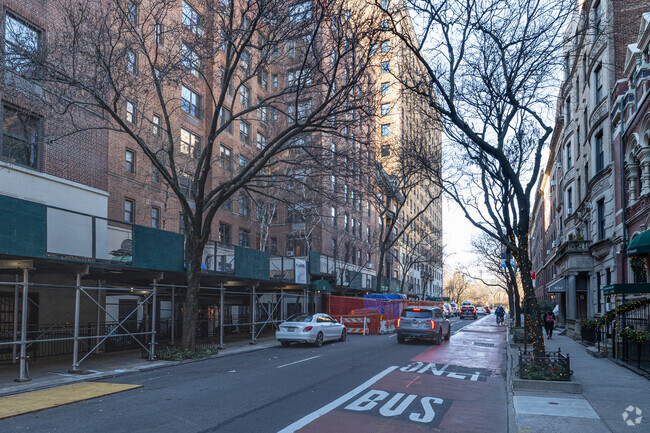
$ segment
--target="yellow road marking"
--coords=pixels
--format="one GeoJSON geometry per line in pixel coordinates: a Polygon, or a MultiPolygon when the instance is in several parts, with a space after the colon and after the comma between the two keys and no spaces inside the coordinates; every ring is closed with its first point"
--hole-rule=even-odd
{"type": "Polygon", "coordinates": [[[142,387],[142,385],[119,384],[96,382],[83,382],[46,389],[28,392],[4,397],[0,397],[0,419],[60,406],[76,402],[95,398],[142,387]]]}

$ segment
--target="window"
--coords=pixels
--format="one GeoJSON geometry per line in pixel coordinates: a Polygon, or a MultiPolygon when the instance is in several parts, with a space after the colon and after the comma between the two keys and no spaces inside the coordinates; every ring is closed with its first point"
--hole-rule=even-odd
{"type": "Polygon", "coordinates": [[[156,22],[154,26],[155,26],[155,42],[159,45],[163,45],[163,41],[164,29],[163,24],[159,22],[156,22]]]}
{"type": "Polygon", "coordinates": [[[182,193],[184,197],[190,201],[194,201],[193,196],[194,196],[193,185],[193,178],[189,174],[185,173],[181,173],[179,176],[179,186],[182,193]]]}
{"type": "Polygon", "coordinates": [[[601,199],[597,204],[597,212],[598,234],[598,239],[601,240],[605,238],[605,227],[604,204],[604,199],[601,199]]]}
{"type": "Polygon", "coordinates": [[[384,137],[389,136],[390,134],[390,124],[382,124],[381,127],[381,136],[384,137]]]}
{"type": "Polygon", "coordinates": [[[337,247],[337,243],[335,239],[332,239],[331,242],[331,254],[335,257],[336,257],[337,247]]]}
{"type": "Polygon", "coordinates": [[[223,222],[220,222],[219,229],[219,242],[226,244],[231,244],[232,240],[231,239],[231,225],[223,222]]]}
{"type": "Polygon", "coordinates": [[[229,172],[232,172],[232,150],[229,148],[225,146],[221,145],[220,148],[220,167],[229,172]]]}
{"type": "Polygon", "coordinates": [[[194,158],[197,157],[201,149],[201,139],[195,134],[181,127],[181,145],[180,149],[181,153],[188,155],[194,158]]]}
{"type": "Polygon", "coordinates": [[[601,23],[602,19],[601,12],[601,6],[600,2],[593,7],[594,21],[594,29],[596,34],[599,34],[601,30],[601,23]]]}
{"type": "Polygon", "coordinates": [[[250,233],[248,230],[240,229],[239,232],[239,245],[243,247],[250,247],[250,233]]]}
{"type": "Polygon", "coordinates": [[[388,61],[383,61],[385,62],[381,62],[381,74],[390,73],[390,62],[388,61]]]}
{"type": "Polygon", "coordinates": [[[572,166],[572,160],[571,145],[569,142],[566,146],[567,162],[567,169],[570,169],[572,166]]]}
{"type": "Polygon", "coordinates": [[[332,226],[334,226],[335,227],[337,223],[336,218],[336,209],[335,207],[331,207],[331,220],[332,226]]]}
{"type": "Polygon", "coordinates": [[[604,157],[603,138],[603,134],[601,130],[595,137],[596,162],[596,171],[597,173],[604,169],[604,157]]]}
{"type": "Polygon", "coordinates": [[[181,109],[195,118],[200,119],[202,115],[202,97],[196,93],[184,86],[182,86],[181,91],[181,109]]]}
{"type": "Polygon", "coordinates": [[[371,238],[370,227],[367,226],[366,229],[366,240],[369,244],[371,242],[371,238]]]}
{"type": "Polygon", "coordinates": [[[273,75],[272,76],[272,87],[274,88],[278,88],[278,76],[279,75],[275,74],[273,75]]]}
{"type": "Polygon", "coordinates": [[[381,95],[387,95],[390,91],[390,83],[388,82],[383,82],[385,83],[381,83],[381,95]]]}
{"type": "Polygon", "coordinates": [[[179,233],[181,234],[185,234],[185,223],[184,214],[181,212],[179,215],[179,233]]]}
{"type": "Polygon", "coordinates": [[[390,21],[388,20],[382,20],[381,23],[381,31],[386,31],[390,30],[390,21]]]}
{"type": "Polygon", "coordinates": [[[370,49],[369,54],[370,56],[374,56],[377,52],[377,50],[378,48],[376,43],[370,45],[370,49]]]}
{"type": "Polygon", "coordinates": [[[26,57],[33,54],[37,53],[39,48],[40,36],[40,32],[30,25],[23,21],[9,14],[6,13],[4,27],[4,51],[5,65],[10,68],[22,74],[28,75],[33,75],[37,70],[26,57]]]}
{"type": "Polygon", "coordinates": [[[567,215],[569,215],[572,213],[573,205],[573,199],[572,190],[570,187],[567,191],[567,201],[566,205],[567,209],[567,215]]]}
{"type": "Polygon", "coordinates": [[[135,204],[133,200],[131,199],[125,199],[124,202],[124,221],[132,223],[134,222],[134,208],[135,204]]]}
{"type": "Polygon", "coordinates": [[[240,64],[243,69],[247,70],[250,68],[251,64],[251,55],[247,51],[243,51],[241,54],[240,60],[240,64]]]}
{"type": "Polygon", "coordinates": [[[226,124],[227,124],[226,131],[232,134],[233,130],[231,119],[231,111],[223,107],[221,107],[220,112],[220,127],[222,127],[226,124]]]}
{"type": "Polygon", "coordinates": [[[336,177],[335,175],[331,175],[331,189],[332,193],[334,193],[336,188],[336,177]]]}
{"type": "Polygon", "coordinates": [[[245,86],[241,86],[240,89],[240,102],[242,109],[246,109],[250,107],[251,103],[251,89],[245,86]]]}
{"type": "Polygon", "coordinates": [[[132,25],[137,25],[138,21],[138,13],[137,4],[133,1],[128,1],[127,4],[127,16],[128,22],[132,25]]]}
{"type": "Polygon", "coordinates": [[[603,79],[602,74],[602,64],[599,64],[596,68],[594,72],[594,76],[595,98],[595,103],[598,104],[604,96],[602,90],[603,82],[602,84],[603,79]]]}
{"type": "Polygon", "coordinates": [[[240,194],[239,199],[239,213],[241,216],[250,217],[250,197],[244,194],[240,194]]]}
{"type": "Polygon", "coordinates": [[[33,168],[38,169],[40,163],[41,129],[41,118],[4,104],[3,109],[2,123],[3,129],[2,141],[0,144],[0,154],[3,160],[13,163],[33,168]]]}
{"type": "Polygon", "coordinates": [[[565,123],[568,125],[570,123],[571,119],[571,99],[569,96],[565,101],[565,123]]]}
{"type": "Polygon", "coordinates": [[[126,101],[126,120],[131,123],[136,124],[135,105],[131,101],[126,101]]]}
{"type": "Polygon", "coordinates": [[[203,35],[203,22],[202,18],[195,9],[190,6],[187,2],[183,1],[182,6],[182,24],[186,27],[192,32],[198,35],[203,35]]]}
{"type": "Polygon", "coordinates": [[[152,175],[152,182],[157,183],[159,183],[161,180],[161,175],[159,170],[153,165],[152,166],[152,171],[151,169],[152,175]]]}
{"type": "Polygon", "coordinates": [[[262,149],[264,149],[267,145],[267,138],[258,131],[257,133],[256,142],[257,148],[261,150],[262,149]]]}
{"type": "Polygon", "coordinates": [[[159,115],[153,114],[152,119],[152,133],[157,136],[159,136],[161,132],[160,128],[161,122],[161,118],[159,115]]]}
{"type": "Polygon", "coordinates": [[[271,237],[270,240],[270,253],[273,254],[277,254],[278,252],[278,242],[276,237],[271,237]]]}
{"type": "Polygon", "coordinates": [[[349,217],[346,213],[344,216],[344,228],[347,233],[349,230],[349,217]]]}
{"type": "Polygon", "coordinates": [[[201,59],[196,51],[191,47],[184,43],[182,43],[181,50],[181,63],[184,69],[190,72],[193,76],[198,77],[202,68],[202,64],[201,59]]]}
{"type": "Polygon", "coordinates": [[[390,2],[390,0],[382,0],[381,3],[381,8],[385,10],[387,10],[389,6],[390,2]]]}
{"type": "Polygon", "coordinates": [[[127,149],[125,152],[125,171],[132,174],[135,173],[135,155],[133,151],[127,149]]]}
{"type": "Polygon", "coordinates": [[[383,145],[381,148],[381,156],[384,157],[389,157],[390,155],[390,146],[388,145],[383,145]]]}
{"type": "Polygon", "coordinates": [[[312,16],[312,5],[310,1],[300,3],[289,6],[288,11],[288,15],[290,23],[297,23],[309,20],[312,16]]]}
{"type": "Polygon", "coordinates": [[[390,114],[390,103],[383,103],[385,104],[381,104],[381,115],[384,116],[390,114]]]}
{"type": "Polygon", "coordinates": [[[381,42],[381,52],[384,53],[388,53],[390,50],[390,40],[385,40],[381,42]]]}
{"type": "Polygon", "coordinates": [[[366,209],[368,218],[372,217],[371,216],[371,204],[369,200],[367,200],[366,203],[366,209]]]}
{"type": "Polygon", "coordinates": [[[269,72],[265,69],[263,69],[258,76],[258,83],[264,90],[268,90],[269,78],[269,72]]]}
{"type": "Polygon", "coordinates": [[[127,71],[132,74],[135,74],[137,69],[137,59],[136,54],[133,50],[128,50],[126,56],[126,62],[127,71]]]}
{"type": "Polygon", "coordinates": [[[245,144],[247,144],[247,145],[251,143],[251,126],[247,122],[241,121],[240,122],[240,141],[245,144]]]}
{"type": "Polygon", "coordinates": [[[239,155],[239,162],[240,172],[242,171],[249,165],[250,161],[249,159],[242,155],[239,155]]]}
{"type": "Polygon", "coordinates": [[[151,210],[151,227],[154,228],[159,229],[160,227],[160,208],[156,207],[152,207],[151,210]]]}

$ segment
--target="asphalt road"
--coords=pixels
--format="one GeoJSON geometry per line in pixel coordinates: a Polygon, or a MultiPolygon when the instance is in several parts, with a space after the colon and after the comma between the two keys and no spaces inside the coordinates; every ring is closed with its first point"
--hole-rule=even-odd
{"type": "MultiPolygon", "coordinates": [[[[397,343],[395,335],[349,336],[346,342],[329,343],[320,348],[304,345],[293,345],[287,349],[280,347],[118,377],[110,381],[117,383],[142,384],[143,388],[0,421],[0,432],[149,432],[278,432],[297,422],[310,424],[301,431],[382,431],[403,431],[410,423],[417,428],[408,431],[432,431],[449,409],[452,401],[460,401],[461,397],[448,398],[426,397],[423,393],[432,393],[439,385],[441,392],[454,388],[488,386],[483,383],[504,383],[501,377],[486,379],[488,370],[449,366],[455,357],[471,357],[481,347],[466,346],[476,340],[479,345],[486,339],[480,332],[457,332],[469,324],[493,323],[493,315],[477,322],[452,319],[452,339],[437,347],[425,342],[397,343]],[[331,411],[347,392],[351,398],[363,399],[336,412],[331,411]],[[417,394],[395,393],[404,381],[411,381],[412,389],[422,388],[417,394]],[[371,396],[366,391],[380,380],[384,387],[371,396]],[[429,423],[434,406],[441,415],[429,423]],[[330,407],[329,413],[319,416],[324,407],[330,407]]],[[[483,358],[476,357],[480,365],[483,358]]]]}

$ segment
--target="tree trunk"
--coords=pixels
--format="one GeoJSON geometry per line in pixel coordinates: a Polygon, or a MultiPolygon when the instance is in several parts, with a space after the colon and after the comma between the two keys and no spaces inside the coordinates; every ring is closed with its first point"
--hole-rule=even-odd
{"type": "Polygon", "coordinates": [[[513,286],[513,297],[515,317],[516,317],[515,326],[521,326],[521,322],[522,312],[520,296],[516,282],[513,286]]]}
{"type": "Polygon", "coordinates": [[[201,268],[202,248],[198,245],[191,245],[192,239],[188,237],[186,249],[186,261],[187,289],[185,302],[183,312],[183,322],[181,346],[183,350],[194,350],[198,315],[200,284],[201,268]]]}
{"type": "Polygon", "coordinates": [[[377,275],[376,290],[378,293],[381,292],[381,281],[383,277],[383,272],[384,262],[385,252],[383,248],[380,248],[380,253],[378,265],[377,270],[377,275]]]}
{"type": "Polygon", "coordinates": [[[543,333],[543,325],[539,311],[539,306],[532,283],[532,279],[530,274],[532,266],[528,253],[527,235],[520,237],[519,247],[516,252],[516,259],[520,269],[524,295],[524,299],[526,304],[525,317],[525,326],[527,334],[530,339],[533,351],[533,354],[536,358],[545,356],[545,347],[543,333]]]}

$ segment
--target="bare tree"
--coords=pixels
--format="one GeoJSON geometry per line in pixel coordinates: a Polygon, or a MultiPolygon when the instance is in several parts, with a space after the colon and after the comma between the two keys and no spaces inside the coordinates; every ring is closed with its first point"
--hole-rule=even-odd
{"type": "Polygon", "coordinates": [[[488,287],[497,288],[506,292],[508,296],[509,310],[513,313],[517,326],[520,326],[521,320],[521,316],[519,294],[519,287],[511,266],[502,266],[502,246],[500,242],[484,232],[470,240],[477,256],[477,265],[486,270],[492,278],[489,281],[480,276],[468,274],[470,278],[480,281],[488,287]]]}
{"type": "MultiPolygon", "coordinates": [[[[537,182],[542,153],[552,133],[552,127],[546,119],[554,107],[554,93],[558,87],[556,69],[561,66],[564,27],[573,11],[574,3],[567,0],[490,0],[481,2],[454,0],[406,0],[400,13],[386,14],[393,31],[416,57],[426,74],[419,78],[415,76],[398,77],[408,89],[428,99],[430,105],[440,116],[450,150],[445,178],[440,186],[463,210],[466,216],[474,225],[502,243],[513,252],[522,277],[525,301],[529,309],[526,321],[535,356],[542,356],[545,350],[540,317],[537,313],[538,306],[530,276],[531,264],[528,252],[528,237],[530,226],[531,195],[537,182]],[[419,31],[415,34],[403,32],[400,20],[409,19],[413,15],[419,31]]],[[[438,174],[429,155],[424,150],[419,155],[423,166],[438,174]]]]}
{"type": "MultiPolygon", "coordinates": [[[[185,257],[188,290],[183,318],[182,347],[194,348],[203,250],[211,235],[215,213],[236,194],[263,195],[257,180],[281,183],[293,177],[301,161],[320,152],[318,143],[310,139],[319,134],[342,135],[345,127],[353,128],[358,120],[347,115],[353,111],[368,118],[373,114],[372,86],[367,72],[371,61],[367,47],[375,43],[376,19],[371,13],[349,15],[346,11],[355,8],[355,1],[344,3],[333,0],[292,4],[281,0],[204,0],[191,5],[183,1],[153,0],[130,2],[119,0],[56,0],[58,16],[51,20],[46,48],[35,51],[29,43],[11,57],[15,74],[43,88],[43,100],[65,114],[81,109],[93,111],[102,122],[98,127],[142,150],[176,198],[181,209],[185,232],[185,257]],[[239,127],[240,138],[252,148],[235,175],[218,169],[220,136],[233,132],[233,126],[239,127]],[[181,115],[204,122],[206,136],[201,142],[181,135],[178,127],[181,115]],[[250,122],[264,122],[266,136],[252,144],[250,122]],[[265,83],[266,90],[255,101],[249,96],[252,82],[265,83]],[[298,155],[289,150],[306,148],[307,139],[313,148],[298,155]],[[280,75],[279,83],[269,83],[271,73],[280,75]],[[28,62],[34,69],[17,67],[28,62]]],[[[77,124],[66,135],[89,129],[89,125],[77,124]]]]}
{"type": "Polygon", "coordinates": [[[459,303],[464,293],[468,290],[469,286],[469,281],[465,272],[461,268],[457,268],[449,279],[445,282],[444,287],[445,290],[452,300],[454,302],[459,303]]]}

